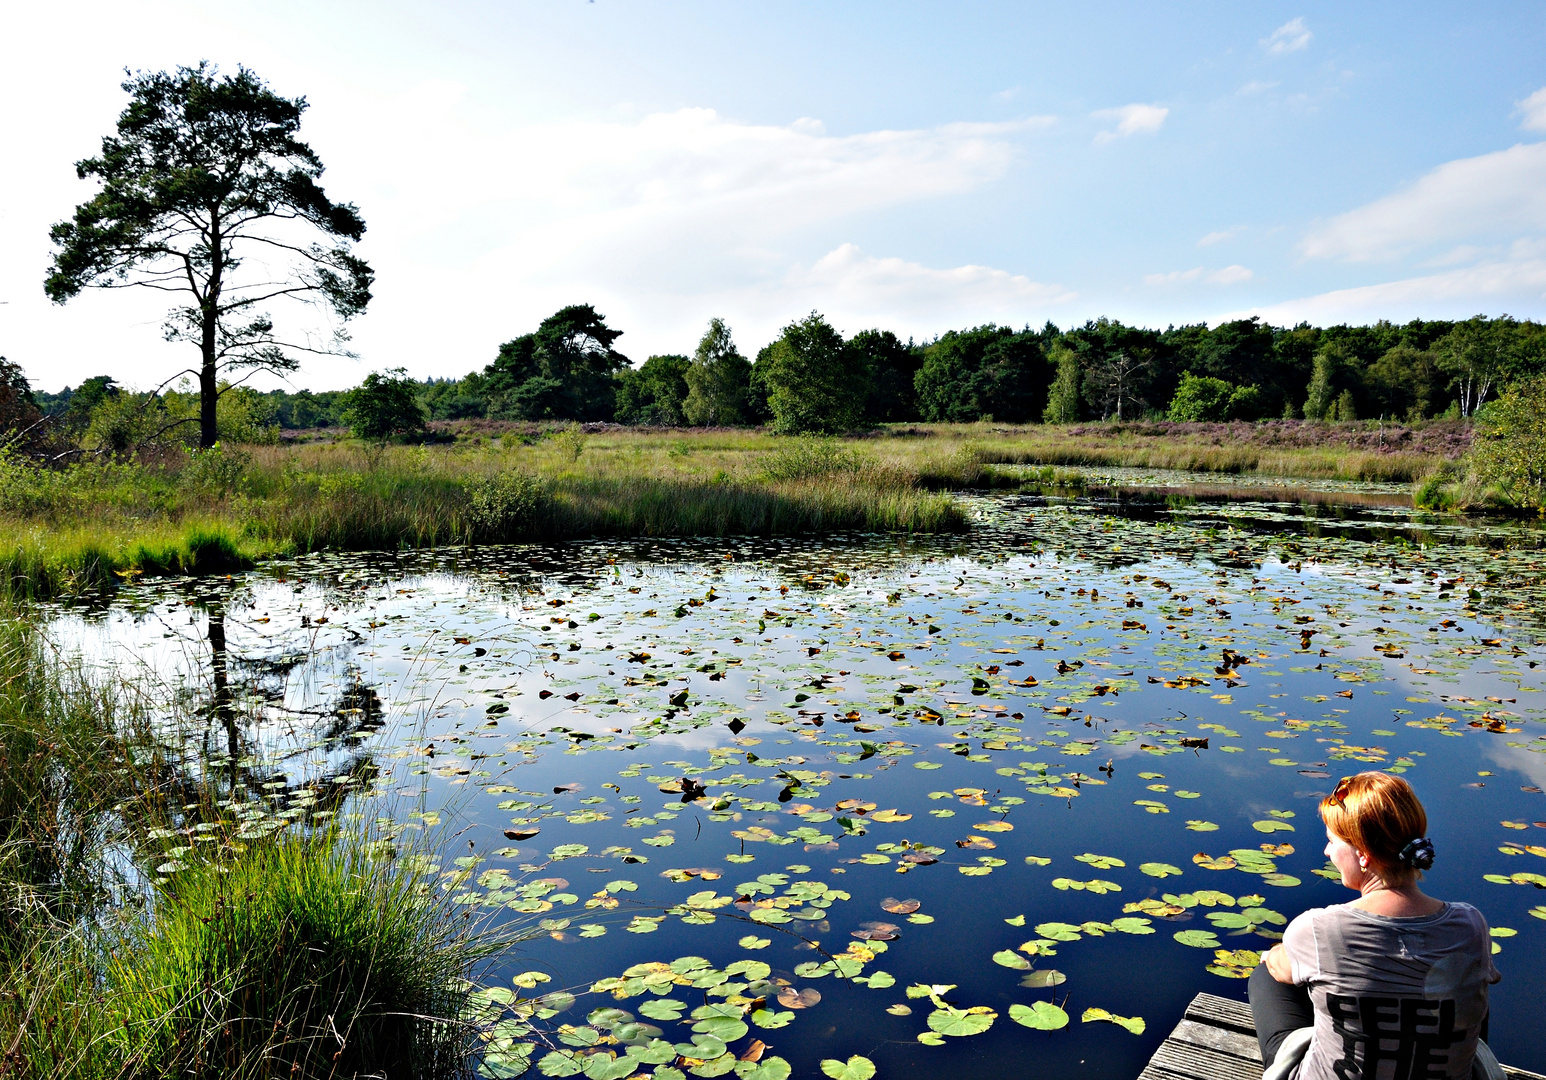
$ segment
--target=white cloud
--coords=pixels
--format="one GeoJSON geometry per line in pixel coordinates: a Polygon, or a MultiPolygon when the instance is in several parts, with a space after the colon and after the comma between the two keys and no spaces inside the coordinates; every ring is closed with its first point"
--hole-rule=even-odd
{"type": "Polygon", "coordinates": [[[1254,276],[1253,271],[1239,264],[1232,264],[1208,275],[1207,280],[1211,283],[1222,285],[1230,285],[1242,283],[1251,280],[1254,276]]]}
{"type": "Polygon", "coordinates": [[[1516,145],[1510,149],[1442,164],[1408,187],[1339,216],[1311,232],[1301,244],[1302,254],[1314,258],[1332,258],[1355,262],[1391,258],[1429,245],[1492,238],[1511,240],[1523,234],[1546,230],[1546,143],[1516,145]]]}
{"type": "Polygon", "coordinates": [[[1166,273],[1156,273],[1144,275],[1143,281],[1145,285],[1153,287],[1172,285],[1191,282],[1200,279],[1206,270],[1200,266],[1184,271],[1173,271],[1166,273]]]}
{"type": "MultiPolygon", "coordinates": [[[[935,271],[915,263],[829,255],[852,216],[979,191],[1004,177],[1023,150],[1026,136],[1052,124],[1049,117],[831,135],[812,117],[782,125],[743,123],[706,108],[511,126],[479,107],[462,86],[441,81],[373,92],[357,85],[332,89],[327,106],[308,114],[307,134],[329,163],[328,191],[364,207],[370,227],[360,252],[378,271],[375,302],[352,328],[361,363],[324,358],[308,363],[300,384],[323,387],[352,384],[368,369],[402,363],[417,375],[460,375],[489,361],[496,346],[567,303],[592,302],[627,333],[619,346],[632,357],[688,349],[710,315],[725,316],[748,345],[812,306],[837,312],[808,282],[823,273],[854,310],[883,325],[912,326],[920,333],[980,318],[1041,315],[1063,293],[984,266],[935,271]],[[911,318],[914,309],[937,313],[928,320],[911,318]]],[[[41,249],[21,269],[0,268],[1,317],[11,353],[30,365],[67,345],[74,366],[29,372],[46,390],[97,372],[100,356],[112,351],[125,381],[145,382],[177,358],[156,332],[165,308],[133,293],[85,296],[64,310],[48,304],[35,282],[41,249]]],[[[25,235],[35,250],[46,246],[46,225],[69,211],[33,199],[36,220],[0,220],[0,238],[25,235]]],[[[76,197],[66,177],[70,155],[46,182],[76,197]]]]}
{"type": "Polygon", "coordinates": [[[786,279],[786,285],[795,292],[809,291],[816,307],[841,313],[846,320],[873,321],[878,318],[919,317],[931,327],[955,312],[972,311],[976,320],[992,318],[1010,322],[1024,322],[1032,315],[1045,313],[1047,306],[1067,304],[1077,295],[1061,286],[1045,284],[995,268],[971,265],[939,270],[894,257],[879,258],[865,254],[854,244],[842,244],[807,269],[796,269],[786,279]]]}
{"type": "Polygon", "coordinates": [[[1211,232],[1200,238],[1197,242],[1197,246],[1204,247],[1233,239],[1241,230],[1239,226],[1231,229],[1211,232]]]}
{"type": "Polygon", "coordinates": [[[1399,321],[1414,318],[1463,318],[1481,311],[1518,310],[1521,305],[1537,306],[1546,296],[1546,242],[1524,241],[1512,245],[1504,258],[1466,268],[1323,293],[1219,317],[1227,319],[1257,315],[1278,325],[1291,325],[1303,319],[1323,325],[1342,321],[1369,322],[1383,317],[1399,321]]]}
{"type": "Polygon", "coordinates": [[[1521,129],[1546,132],[1546,86],[1517,103],[1517,114],[1522,114],[1521,129]]]}
{"type": "Polygon", "coordinates": [[[1169,108],[1148,104],[1135,103],[1116,108],[1100,110],[1091,115],[1098,119],[1117,119],[1117,124],[1114,130],[1098,132],[1093,140],[1097,143],[1103,143],[1137,134],[1153,134],[1159,131],[1169,113],[1169,108]]]}
{"type": "Polygon", "coordinates": [[[1237,263],[1218,270],[1211,272],[1200,266],[1183,271],[1175,271],[1145,275],[1143,281],[1145,285],[1153,287],[1170,286],[1189,283],[1201,280],[1211,284],[1230,285],[1241,283],[1252,279],[1254,275],[1251,270],[1237,263]]]}
{"type": "Polygon", "coordinates": [[[1279,81],[1267,81],[1253,80],[1242,85],[1235,93],[1239,96],[1253,96],[1274,88],[1280,85],[1279,81]]]}
{"type": "Polygon", "coordinates": [[[1297,17],[1277,28],[1268,38],[1262,39],[1261,44],[1266,47],[1269,54],[1278,55],[1299,51],[1307,47],[1314,35],[1307,27],[1303,17],[1297,17]]]}

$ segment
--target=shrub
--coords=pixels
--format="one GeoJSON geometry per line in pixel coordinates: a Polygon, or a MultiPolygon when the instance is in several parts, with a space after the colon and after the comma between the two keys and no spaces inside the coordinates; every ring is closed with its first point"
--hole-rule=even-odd
{"type": "Polygon", "coordinates": [[[1215,422],[1244,417],[1255,412],[1259,407],[1260,392],[1256,386],[1241,387],[1219,378],[1188,374],[1183,376],[1170,403],[1166,419],[1178,422],[1215,422]]]}
{"type": "Polygon", "coordinates": [[[587,438],[584,432],[577,423],[572,423],[552,434],[552,439],[560,455],[572,463],[577,463],[585,448],[587,438]]]}
{"type": "Polygon", "coordinates": [[[1538,376],[1509,388],[1501,397],[1485,406],[1478,415],[1477,436],[1471,452],[1471,464],[1479,479],[1486,484],[1495,485],[1501,495],[1516,505],[1546,511],[1546,376],[1538,376]]]}
{"type": "Polygon", "coordinates": [[[423,409],[416,396],[417,384],[408,377],[405,370],[398,368],[383,373],[373,372],[366,376],[362,384],[343,395],[344,408],[342,417],[354,436],[368,442],[383,443],[397,437],[416,435],[423,432],[425,420],[423,409]]]}
{"type": "Polygon", "coordinates": [[[828,476],[840,472],[857,472],[863,465],[863,460],[857,452],[831,439],[799,438],[764,457],[761,464],[766,478],[776,481],[796,481],[828,476]]]}
{"type": "Polygon", "coordinates": [[[217,442],[213,447],[190,452],[188,465],[184,468],[181,477],[186,484],[219,495],[228,495],[234,491],[251,464],[253,456],[248,452],[217,442]]]}
{"type": "Polygon", "coordinates": [[[507,472],[468,484],[469,521],[473,529],[480,537],[496,540],[506,539],[530,527],[536,512],[546,498],[546,487],[540,480],[520,472],[507,472]]]}

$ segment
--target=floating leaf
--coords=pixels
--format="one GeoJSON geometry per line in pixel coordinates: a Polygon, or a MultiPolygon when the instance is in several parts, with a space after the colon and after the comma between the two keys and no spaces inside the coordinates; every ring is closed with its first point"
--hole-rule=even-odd
{"type": "Polygon", "coordinates": [[[1141,1017],[1121,1017],[1097,1006],[1086,1009],[1082,1016],[1082,1022],[1105,1021],[1117,1024],[1134,1034],[1142,1035],[1146,1028],[1145,1020],[1141,1017]]]}
{"type": "Polygon", "coordinates": [[[1212,822],[1200,819],[1189,819],[1186,824],[1187,829],[1192,831],[1207,832],[1216,831],[1220,827],[1212,822]]]}
{"type": "Polygon", "coordinates": [[[1295,831],[1293,826],[1284,821],[1268,819],[1252,822],[1253,829],[1265,833],[1272,833],[1278,831],[1295,831]]]}
{"type": "Polygon", "coordinates": [[[1184,945],[1192,947],[1214,949],[1218,948],[1220,943],[1216,935],[1209,931],[1195,930],[1177,931],[1173,936],[1175,940],[1184,945]]]}
{"type": "Polygon", "coordinates": [[[755,950],[759,950],[768,947],[771,943],[771,939],[763,938],[752,935],[748,935],[739,939],[737,944],[742,948],[755,950]]]}
{"type": "Polygon", "coordinates": [[[1127,863],[1116,857],[1085,853],[1073,857],[1078,861],[1084,862],[1099,870],[1105,870],[1114,867],[1125,867],[1127,863]]]}
{"type": "Polygon", "coordinates": [[[1019,986],[1035,989],[1048,988],[1062,984],[1067,981],[1066,976],[1061,972],[1054,969],[1032,970],[1021,978],[1019,986]]]}
{"type": "Polygon", "coordinates": [[[788,1011],[780,1011],[763,1008],[752,1011],[749,1015],[749,1019],[760,1028],[767,1030],[775,1030],[787,1026],[794,1018],[795,1013],[788,1011]]]}
{"type": "Polygon", "coordinates": [[[1114,919],[1110,925],[1118,932],[1136,935],[1146,935],[1155,933],[1149,918],[1128,916],[1114,919]]]}
{"type": "Polygon", "coordinates": [[[1016,1003],[1010,1006],[1008,1012],[1011,1019],[1025,1027],[1041,1030],[1055,1030],[1065,1027],[1069,1021],[1068,1015],[1062,1008],[1048,1002],[1038,1001],[1029,1006],[1016,1003]]]}
{"type": "Polygon", "coordinates": [[[942,1035],[960,1037],[970,1036],[986,1032],[992,1025],[998,1014],[986,1006],[977,1006],[967,1009],[944,1008],[933,1011],[926,1021],[930,1029],[942,1035]]]}
{"type": "Polygon", "coordinates": [[[672,1022],[679,1019],[686,1008],[686,1004],[672,998],[654,998],[643,1003],[638,1006],[639,1013],[648,1018],[665,1022],[672,1022]]]}
{"type": "Polygon", "coordinates": [[[993,954],[992,958],[995,963],[1008,968],[1020,970],[1025,970],[1031,967],[1030,961],[1018,953],[1010,950],[1002,950],[993,954]]]}
{"type": "Polygon", "coordinates": [[[1139,869],[1142,874],[1161,879],[1171,876],[1178,876],[1182,874],[1181,869],[1167,863],[1147,862],[1140,865],[1139,869]]]}
{"type": "Polygon", "coordinates": [[[825,1059],[820,1062],[821,1071],[833,1080],[870,1080],[875,1076],[876,1068],[872,1061],[862,1056],[854,1055],[844,1061],[833,1059],[825,1059]]]}
{"type": "Polygon", "coordinates": [[[1193,856],[1193,863],[1205,869],[1214,870],[1227,870],[1236,868],[1238,864],[1235,858],[1227,855],[1216,858],[1204,853],[1199,853],[1193,856]]]}
{"type": "Polygon", "coordinates": [[[565,1077],[577,1075],[582,1072],[582,1066],[571,1053],[560,1051],[552,1051],[538,1061],[537,1068],[546,1077],[565,1077]]]}

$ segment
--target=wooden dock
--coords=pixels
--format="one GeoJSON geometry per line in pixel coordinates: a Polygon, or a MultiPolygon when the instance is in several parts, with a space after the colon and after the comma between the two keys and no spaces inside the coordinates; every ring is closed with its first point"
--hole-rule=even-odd
{"type": "MultiPolygon", "coordinates": [[[[1189,1004],[1182,1019],[1156,1052],[1138,1080],[1261,1080],[1263,1069],[1253,1018],[1248,1004],[1201,992],[1189,1004]]],[[[1503,1065],[1509,1080],[1546,1080],[1541,1074],[1503,1065]]]]}

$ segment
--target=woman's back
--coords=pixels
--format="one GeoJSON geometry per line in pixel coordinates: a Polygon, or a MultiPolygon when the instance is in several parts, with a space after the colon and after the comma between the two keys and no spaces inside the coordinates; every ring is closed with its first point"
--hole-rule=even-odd
{"type": "Polygon", "coordinates": [[[1284,933],[1283,949],[1292,966],[1292,981],[1308,988],[1315,1012],[1315,1034],[1298,1073],[1299,1080],[1408,1080],[1468,1077],[1487,1007],[1487,987],[1499,978],[1491,959],[1491,943],[1484,917],[1470,905],[1448,902],[1431,914],[1404,918],[1373,913],[1349,903],[1311,910],[1294,919],[1284,933]]]}

